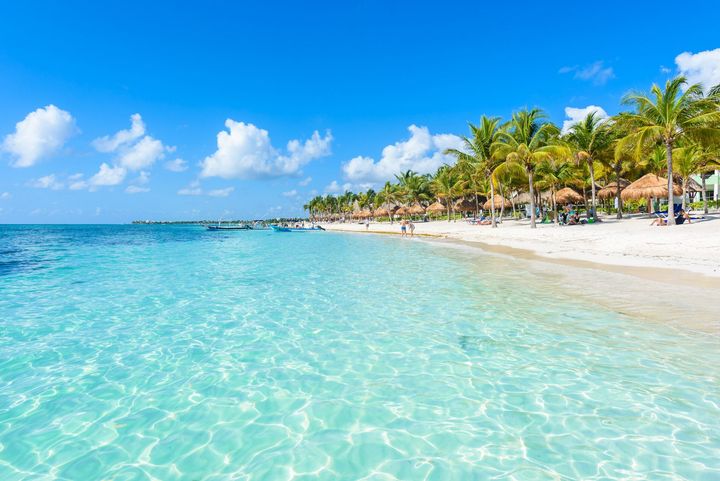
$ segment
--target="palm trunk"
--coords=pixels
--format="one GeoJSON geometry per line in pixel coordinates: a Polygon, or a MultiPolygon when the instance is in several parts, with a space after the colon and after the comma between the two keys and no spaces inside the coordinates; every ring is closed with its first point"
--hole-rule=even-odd
{"type": "Polygon", "coordinates": [[[667,176],[668,174],[668,214],[667,225],[675,225],[673,190],[674,184],[673,186],[672,153],[672,145],[668,140],[666,144],[667,176]]]}
{"type": "Polygon", "coordinates": [[[474,193],[475,199],[476,208],[475,213],[475,217],[476,219],[479,218],[479,207],[478,192],[476,192],[474,193]]]}
{"type": "Polygon", "coordinates": [[[451,207],[449,199],[449,197],[448,196],[447,214],[447,219],[448,223],[450,222],[451,218],[451,207]]]}
{"type": "Polygon", "coordinates": [[[708,214],[708,205],[707,201],[706,184],[706,179],[705,174],[701,174],[702,192],[702,196],[704,212],[706,214],[708,214]]]}
{"type": "Polygon", "coordinates": [[[687,188],[687,179],[683,179],[682,187],[683,191],[682,204],[682,210],[685,211],[686,209],[687,188]]]}
{"type": "Polygon", "coordinates": [[[534,195],[533,180],[533,172],[529,170],[528,175],[530,198],[531,222],[530,226],[534,229],[536,228],[535,203],[534,195]]]}
{"type": "Polygon", "coordinates": [[[591,179],[592,212],[593,220],[597,222],[596,203],[596,192],[594,172],[594,168],[592,158],[589,161],[589,168],[591,179]]]}
{"type": "Polygon", "coordinates": [[[495,215],[494,191],[494,186],[492,180],[492,178],[490,178],[491,198],[491,227],[496,229],[497,225],[495,215]]]}
{"type": "MultiPolygon", "coordinates": [[[[500,213],[500,217],[501,223],[504,216],[504,208],[505,202],[504,189],[502,188],[502,184],[499,184],[500,194],[500,195],[503,200],[501,204],[500,213]]],[[[493,202],[494,204],[494,199],[493,202]]]]}
{"type": "Polygon", "coordinates": [[[616,188],[617,210],[617,216],[616,214],[617,219],[622,219],[622,203],[621,192],[622,190],[620,182],[620,166],[621,168],[619,161],[615,165],[615,174],[617,187],[616,188]]]}
{"type": "Polygon", "coordinates": [[[551,199],[555,225],[557,226],[559,225],[558,218],[558,214],[557,205],[555,197],[555,189],[554,186],[551,192],[552,198],[553,199],[551,199]]]}

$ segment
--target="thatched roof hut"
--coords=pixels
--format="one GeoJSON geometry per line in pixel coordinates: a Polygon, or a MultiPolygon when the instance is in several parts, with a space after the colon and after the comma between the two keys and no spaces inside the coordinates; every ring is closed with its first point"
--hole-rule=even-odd
{"type": "MultiPolygon", "coordinates": [[[[528,204],[530,203],[530,198],[529,193],[525,192],[521,192],[512,198],[514,203],[517,205],[528,204]]],[[[541,199],[546,200],[550,199],[550,195],[551,195],[550,191],[541,192],[541,199]]]]}
{"type": "MultiPolygon", "coordinates": [[[[618,186],[617,182],[614,181],[609,183],[604,187],[600,189],[597,193],[598,198],[602,199],[606,199],[613,198],[617,195],[618,186]]],[[[630,183],[628,180],[620,178],[620,189],[625,189],[630,183]]]]}
{"type": "Polygon", "coordinates": [[[454,206],[454,210],[460,212],[470,212],[475,211],[476,207],[474,203],[466,199],[460,199],[454,206]]]}
{"type": "Polygon", "coordinates": [[[395,212],[394,211],[395,215],[405,215],[409,214],[409,211],[407,207],[403,206],[399,207],[395,212]]]}
{"type": "Polygon", "coordinates": [[[389,216],[391,215],[390,211],[386,208],[381,207],[377,209],[376,209],[373,214],[377,217],[384,217],[389,216]]]}
{"type": "Polygon", "coordinates": [[[447,208],[447,207],[437,200],[436,202],[427,207],[426,212],[431,213],[441,213],[446,212],[447,208]]]}
{"type": "Polygon", "coordinates": [[[686,188],[688,192],[689,193],[693,193],[702,192],[702,186],[692,178],[689,178],[687,182],[686,188]]]}
{"type": "Polygon", "coordinates": [[[560,204],[579,203],[584,201],[583,196],[572,189],[568,187],[566,187],[556,192],[555,197],[556,203],[560,204]]]}
{"type": "MultiPolygon", "coordinates": [[[[621,196],[622,200],[630,200],[645,199],[653,197],[657,198],[666,197],[668,194],[668,180],[653,174],[647,174],[629,185],[622,191],[621,196]]],[[[682,195],[682,189],[673,183],[673,195],[682,195]]]]}
{"type": "MultiPolygon", "coordinates": [[[[497,194],[494,197],[495,209],[499,209],[503,207],[511,209],[512,205],[510,201],[497,194]]],[[[492,209],[492,204],[489,198],[483,205],[483,209],[488,210],[492,209]]]]}
{"type": "Polygon", "coordinates": [[[414,204],[407,209],[407,212],[412,215],[421,215],[425,213],[425,209],[419,204],[414,204]]]}

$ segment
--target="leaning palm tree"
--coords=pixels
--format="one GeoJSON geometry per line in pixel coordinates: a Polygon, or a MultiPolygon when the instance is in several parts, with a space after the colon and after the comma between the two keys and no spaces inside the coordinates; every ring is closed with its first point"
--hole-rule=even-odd
{"type": "Polygon", "coordinates": [[[687,81],[685,77],[678,77],[667,81],[663,91],[658,85],[653,85],[649,93],[632,93],[623,98],[623,103],[634,106],[636,112],[621,114],[621,120],[633,130],[620,143],[633,146],[638,158],[648,146],[662,145],[665,150],[668,184],[668,224],[674,224],[673,185],[673,150],[679,142],[696,142],[703,145],[720,142],[720,110],[717,105],[720,101],[717,95],[712,94],[706,97],[700,84],[689,85],[683,93],[687,81]]]}
{"type": "Polygon", "coordinates": [[[576,180],[578,172],[566,159],[550,156],[545,158],[537,165],[536,172],[539,178],[538,183],[541,187],[548,188],[551,192],[551,205],[553,210],[554,222],[558,226],[558,216],[556,194],[559,186],[576,180]]]}
{"type": "Polygon", "coordinates": [[[591,206],[593,218],[597,222],[595,174],[594,163],[603,157],[607,157],[612,151],[613,132],[610,126],[610,124],[597,116],[597,112],[592,112],[579,122],[573,125],[567,135],[567,139],[574,153],[574,155],[578,163],[584,162],[588,167],[590,176],[591,192],[591,206]]]}
{"type": "MultiPolygon", "coordinates": [[[[497,227],[495,215],[493,173],[498,163],[497,159],[492,156],[492,144],[498,140],[500,118],[494,117],[489,117],[482,115],[479,127],[469,123],[469,127],[472,133],[472,137],[463,137],[463,141],[465,150],[451,149],[446,150],[445,153],[453,155],[457,157],[459,162],[466,162],[474,167],[474,170],[479,171],[485,178],[490,180],[491,220],[491,224],[493,228],[497,227]]],[[[471,179],[471,183],[475,186],[479,185],[479,179],[475,178],[471,179]]]]}
{"type": "Polygon", "coordinates": [[[517,164],[523,168],[527,176],[530,196],[531,228],[536,228],[536,221],[533,180],[536,166],[539,162],[552,156],[561,157],[570,157],[569,149],[557,141],[560,131],[554,124],[543,121],[545,116],[541,110],[537,109],[531,110],[524,110],[513,114],[512,120],[499,131],[497,139],[491,147],[494,158],[506,163],[517,164]]]}

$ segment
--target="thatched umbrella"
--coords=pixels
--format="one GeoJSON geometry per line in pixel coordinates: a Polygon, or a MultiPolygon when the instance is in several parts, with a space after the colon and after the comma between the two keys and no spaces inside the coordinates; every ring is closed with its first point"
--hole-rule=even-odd
{"type": "Polygon", "coordinates": [[[386,217],[391,215],[390,211],[387,209],[382,207],[380,208],[379,208],[374,211],[374,215],[377,217],[386,217]]]}
{"type": "Polygon", "coordinates": [[[442,213],[446,212],[447,208],[447,207],[437,200],[436,202],[427,207],[426,212],[431,213],[442,213]]]}
{"type": "Polygon", "coordinates": [[[584,202],[584,197],[569,187],[566,187],[556,192],[555,199],[557,204],[564,204],[584,202]]]}
{"type": "Polygon", "coordinates": [[[359,212],[358,215],[361,218],[367,218],[372,216],[372,212],[368,209],[366,209],[359,212]]]}
{"type": "Polygon", "coordinates": [[[422,215],[425,213],[425,209],[419,204],[415,204],[409,208],[408,207],[407,212],[412,215],[422,215]]]}
{"type": "MultiPolygon", "coordinates": [[[[609,183],[604,187],[600,189],[597,193],[598,198],[603,199],[608,199],[616,197],[618,188],[618,183],[614,181],[609,183]]],[[[625,189],[631,183],[625,179],[621,178],[619,182],[621,189],[625,189]]]]}
{"type": "MultiPolygon", "coordinates": [[[[653,174],[647,174],[628,186],[621,192],[621,197],[623,201],[632,200],[668,197],[668,180],[653,174]]],[[[682,189],[673,183],[673,195],[682,195],[682,189]]]]}
{"type": "MultiPolygon", "coordinates": [[[[503,207],[508,208],[512,206],[511,202],[501,196],[496,194],[494,198],[495,209],[499,209],[503,207]]],[[[492,204],[489,198],[483,205],[483,209],[488,210],[492,208],[492,204]]]]}
{"type": "Polygon", "coordinates": [[[462,199],[457,202],[454,206],[454,210],[460,212],[471,212],[475,211],[475,204],[470,201],[466,199],[462,199]]]}
{"type": "Polygon", "coordinates": [[[409,212],[408,208],[404,207],[406,206],[402,206],[395,211],[395,215],[401,215],[399,216],[406,215],[409,213],[409,212]]]}

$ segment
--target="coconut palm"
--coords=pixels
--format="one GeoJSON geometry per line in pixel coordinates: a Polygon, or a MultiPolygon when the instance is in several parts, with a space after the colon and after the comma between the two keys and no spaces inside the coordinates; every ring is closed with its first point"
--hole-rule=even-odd
{"type": "Polygon", "coordinates": [[[594,220],[597,220],[596,203],[595,171],[594,163],[602,158],[608,157],[612,150],[613,132],[609,124],[597,116],[597,112],[591,112],[583,119],[571,127],[567,135],[567,139],[573,150],[575,158],[578,163],[586,163],[589,169],[591,189],[591,207],[594,220]]]}
{"type": "MultiPolygon", "coordinates": [[[[686,209],[687,185],[692,175],[697,174],[702,175],[706,173],[720,168],[720,162],[717,158],[715,152],[703,148],[697,144],[689,144],[689,145],[677,148],[673,150],[673,167],[678,176],[680,177],[683,191],[682,208],[686,209]]],[[[705,186],[703,186],[703,193],[704,209],[707,209],[707,204],[705,186]]]]}
{"type": "Polygon", "coordinates": [[[633,146],[638,159],[649,145],[662,145],[665,150],[668,184],[668,224],[674,224],[673,187],[673,149],[681,142],[696,142],[702,145],[709,145],[713,143],[720,143],[720,110],[718,106],[719,99],[717,95],[704,96],[702,86],[698,84],[690,85],[682,92],[687,83],[686,77],[678,77],[666,82],[664,90],[657,85],[653,85],[649,93],[632,93],[623,98],[623,103],[635,107],[635,112],[622,114],[621,120],[633,130],[620,143],[633,146]]]}
{"type": "Polygon", "coordinates": [[[533,181],[536,167],[539,162],[552,156],[561,157],[569,157],[570,153],[569,149],[557,141],[559,130],[554,124],[544,121],[545,114],[537,108],[530,110],[524,110],[513,114],[512,120],[498,132],[496,141],[492,143],[491,150],[494,158],[506,163],[517,164],[523,168],[527,176],[530,196],[531,228],[536,228],[536,220],[533,181]]]}
{"type": "Polygon", "coordinates": [[[431,182],[431,187],[436,196],[440,199],[445,199],[447,208],[448,221],[450,222],[452,201],[462,195],[466,186],[466,182],[449,166],[442,166],[437,172],[431,182]]]}
{"type": "MultiPolygon", "coordinates": [[[[492,144],[498,140],[500,118],[494,117],[489,117],[482,115],[479,127],[468,123],[471,133],[471,137],[463,137],[463,141],[465,150],[451,149],[446,150],[445,153],[453,155],[457,157],[459,163],[465,162],[472,166],[474,171],[479,171],[485,178],[490,179],[491,219],[491,224],[493,228],[497,227],[495,216],[493,173],[499,161],[492,154],[492,144]]],[[[471,186],[478,186],[479,178],[470,179],[471,186]]],[[[476,201],[477,204],[477,189],[475,189],[476,201]]]]}
{"type": "Polygon", "coordinates": [[[541,188],[548,188],[551,192],[551,204],[553,211],[555,224],[558,225],[558,220],[557,203],[555,197],[558,187],[572,181],[576,180],[577,176],[577,170],[565,158],[558,158],[550,156],[545,158],[539,162],[536,168],[536,173],[539,179],[537,184],[541,188]]]}
{"type": "Polygon", "coordinates": [[[431,199],[431,195],[428,176],[424,175],[420,175],[410,169],[405,172],[395,176],[399,183],[399,188],[400,194],[405,202],[408,204],[418,204],[422,205],[431,199]]]}

